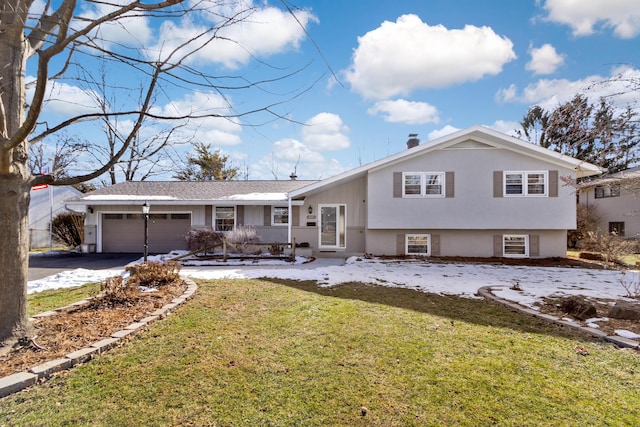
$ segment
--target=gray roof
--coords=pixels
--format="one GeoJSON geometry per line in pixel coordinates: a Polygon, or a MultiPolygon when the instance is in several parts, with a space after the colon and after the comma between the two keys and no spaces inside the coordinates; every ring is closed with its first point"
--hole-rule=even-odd
{"type": "Polygon", "coordinates": [[[95,190],[80,197],[69,201],[70,204],[84,205],[91,204],[104,204],[117,202],[118,204],[137,203],[142,200],[176,203],[211,201],[233,201],[240,202],[273,201],[282,200],[283,195],[316,182],[317,181],[293,180],[240,180],[236,181],[157,181],[125,182],[95,190]]]}

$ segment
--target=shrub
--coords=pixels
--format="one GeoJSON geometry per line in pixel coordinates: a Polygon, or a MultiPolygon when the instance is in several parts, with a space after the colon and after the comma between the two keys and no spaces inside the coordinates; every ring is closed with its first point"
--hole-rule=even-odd
{"type": "Polygon", "coordinates": [[[598,231],[599,217],[593,207],[588,207],[583,204],[577,204],[576,208],[577,210],[577,225],[576,230],[569,230],[567,234],[568,238],[568,246],[575,249],[579,244],[583,244],[586,240],[587,242],[591,236],[598,231]]]}
{"type": "Polygon", "coordinates": [[[82,215],[71,213],[62,213],[54,216],[52,223],[52,237],[59,243],[69,247],[76,247],[82,243],[82,237],[84,233],[84,218],[82,215]]]}
{"type": "MultiPolygon", "coordinates": [[[[583,242],[583,246],[585,250],[602,254],[602,259],[607,262],[614,263],[620,262],[619,259],[621,256],[635,253],[637,251],[638,241],[626,239],[612,234],[606,234],[598,232],[590,232],[586,234],[586,238],[583,242]]],[[[582,253],[580,256],[583,257],[582,253]]]]}
{"type": "Polygon", "coordinates": [[[626,292],[626,297],[631,298],[640,299],[640,273],[636,272],[630,272],[622,271],[621,274],[620,283],[626,292]]]}
{"type": "Polygon", "coordinates": [[[270,254],[274,256],[278,256],[282,254],[284,251],[284,247],[281,245],[277,243],[272,243],[269,249],[270,254]]]}
{"type": "Polygon", "coordinates": [[[213,246],[221,243],[223,238],[223,234],[212,230],[192,229],[187,233],[186,238],[189,250],[193,251],[213,246]]]}
{"type": "Polygon", "coordinates": [[[114,276],[106,279],[101,285],[101,293],[93,300],[92,304],[101,306],[102,305],[112,306],[125,305],[130,305],[134,303],[137,298],[138,292],[138,286],[129,280],[125,281],[122,276],[114,276]]]}
{"type": "Polygon", "coordinates": [[[131,274],[127,282],[136,287],[142,286],[156,288],[173,283],[181,279],[179,275],[181,266],[178,262],[172,261],[168,261],[164,263],[153,261],[143,264],[137,264],[125,268],[131,274]]]}
{"type": "Polygon", "coordinates": [[[152,261],[145,264],[138,264],[125,268],[130,274],[128,279],[124,280],[122,276],[115,276],[107,278],[101,285],[101,293],[93,300],[92,304],[96,306],[105,306],[131,305],[136,302],[141,286],[156,288],[173,283],[180,280],[179,273],[181,265],[174,261],[169,261],[165,263],[155,262],[152,261]]]}
{"type": "MultiPolygon", "coordinates": [[[[261,242],[260,238],[255,228],[251,226],[238,226],[234,231],[227,232],[226,237],[228,243],[235,248],[238,253],[247,253],[256,250],[251,244],[261,242]]],[[[258,254],[260,251],[258,248],[258,254]]]]}

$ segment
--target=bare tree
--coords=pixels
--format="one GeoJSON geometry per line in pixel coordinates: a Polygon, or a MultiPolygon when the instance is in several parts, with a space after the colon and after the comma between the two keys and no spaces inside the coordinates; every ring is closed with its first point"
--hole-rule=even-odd
{"type": "Polygon", "coordinates": [[[77,156],[81,153],[87,151],[87,143],[81,140],[77,137],[69,137],[66,132],[62,132],[53,136],[56,141],[54,146],[48,145],[43,141],[39,141],[31,144],[29,148],[29,158],[28,162],[31,173],[37,175],[50,174],[61,178],[69,176],[69,171],[76,163],[77,156]]]}
{"type": "MultiPolygon", "coordinates": [[[[128,150],[116,163],[112,165],[106,174],[107,178],[101,180],[101,185],[112,185],[121,180],[128,181],[143,181],[162,174],[168,169],[172,169],[175,165],[162,161],[168,159],[173,159],[177,157],[171,148],[182,143],[190,142],[190,138],[182,135],[175,137],[186,126],[186,122],[164,121],[164,125],[146,116],[143,125],[130,141],[128,150]]],[[[112,117],[109,112],[119,110],[118,100],[124,91],[136,97],[139,104],[145,95],[145,88],[141,86],[125,90],[124,85],[119,85],[117,97],[110,86],[107,65],[103,61],[100,65],[100,72],[96,73],[82,65],[80,68],[79,87],[93,98],[103,116],[99,117],[105,137],[104,143],[96,141],[87,144],[86,151],[96,164],[103,164],[113,157],[126,139],[129,132],[126,125],[121,122],[120,116],[112,117]]],[[[156,99],[155,94],[150,102],[155,103],[156,99]]]]}
{"type": "MultiPolygon", "coordinates": [[[[28,212],[30,188],[38,184],[73,185],[97,178],[122,162],[128,152],[134,159],[142,154],[136,143],[145,120],[191,120],[206,117],[239,120],[250,114],[265,113],[277,117],[276,108],[283,100],[259,107],[251,106],[245,111],[237,111],[231,108],[222,113],[210,110],[168,114],[152,107],[154,98],[159,91],[165,93],[169,87],[206,89],[218,93],[233,90],[249,90],[288,76],[264,77],[264,81],[249,81],[243,76],[214,76],[192,67],[190,59],[218,39],[228,43],[239,43],[226,37],[223,29],[249,21],[254,9],[250,3],[212,0],[123,0],[115,2],[104,2],[95,0],[61,0],[54,2],[36,2],[32,0],[3,0],[0,4],[0,163],[0,215],[3,243],[0,247],[0,266],[4,272],[0,284],[0,344],[32,336],[27,314],[28,231],[28,212]],[[118,129],[117,142],[103,163],[72,176],[34,175],[29,167],[29,145],[53,136],[64,129],[105,118],[129,120],[128,132],[118,129]],[[115,109],[107,108],[70,113],[58,123],[46,123],[42,120],[43,108],[49,98],[52,81],[81,78],[82,65],[89,61],[103,61],[113,71],[108,74],[113,77],[110,87],[115,89],[126,81],[134,81],[144,87],[139,102],[115,109]],[[108,40],[109,30],[114,28],[128,32],[137,20],[155,20],[162,24],[184,19],[197,13],[210,15],[208,21],[184,41],[167,40],[156,52],[134,45],[135,37],[129,37],[126,42],[108,40]],[[28,98],[27,77],[35,75],[28,98]]],[[[299,94],[289,92],[287,96],[293,98],[299,94]]],[[[81,103],[74,99],[65,99],[70,103],[81,103]]]]}

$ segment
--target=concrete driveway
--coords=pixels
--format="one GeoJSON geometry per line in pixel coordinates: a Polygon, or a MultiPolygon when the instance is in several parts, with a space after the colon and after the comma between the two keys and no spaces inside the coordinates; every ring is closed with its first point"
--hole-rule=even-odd
{"type": "Polygon", "coordinates": [[[142,254],[130,253],[73,253],[67,252],[59,253],[49,253],[29,255],[29,263],[28,280],[38,280],[58,273],[62,271],[80,268],[94,270],[122,268],[127,264],[140,258],[142,254]]]}

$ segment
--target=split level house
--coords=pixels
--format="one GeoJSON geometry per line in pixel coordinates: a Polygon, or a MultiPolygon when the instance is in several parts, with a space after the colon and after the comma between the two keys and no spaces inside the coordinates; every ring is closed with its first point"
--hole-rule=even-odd
{"type": "Polygon", "coordinates": [[[603,233],[609,233],[622,237],[640,239],[640,167],[635,167],[605,177],[588,180],[580,185],[579,196],[579,201],[596,221],[598,229],[603,233]]]}
{"type": "Polygon", "coordinates": [[[316,256],[342,256],[350,254],[489,257],[562,257],[566,256],[567,230],[576,228],[576,200],[575,179],[601,173],[595,166],[481,126],[475,126],[423,144],[412,138],[405,149],[391,156],[320,181],[128,182],[100,189],[68,203],[86,212],[85,243],[92,244],[98,252],[141,252],[143,235],[141,205],[145,202],[151,205],[149,237],[149,252],[159,252],[186,247],[184,237],[189,229],[231,230],[242,225],[252,225],[265,242],[305,242],[316,256]]]}

